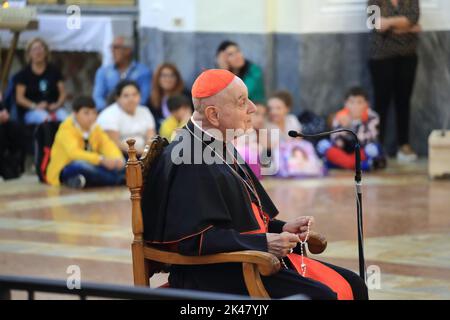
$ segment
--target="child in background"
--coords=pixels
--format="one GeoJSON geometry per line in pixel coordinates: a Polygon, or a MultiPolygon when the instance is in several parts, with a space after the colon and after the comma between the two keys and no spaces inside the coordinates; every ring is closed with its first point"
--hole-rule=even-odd
{"type": "Polygon", "coordinates": [[[176,131],[187,123],[192,115],[192,109],[190,100],[186,96],[182,95],[177,95],[169,98],[167,102],[167,105],[171,115],[166,119],[162,122],[160,130],[160,136],[164,137],[170,142],[173,138],[176,133],[176,131]]]}
{"type": "Polygon", "coordinates": [[[293,103],[292,95],[287,91],[279,91],[271,95],[268,101],[268,105],[270,113],[270,120],[269,127],[272,134],[274,129],[280,134],[271,136],[271,157],[274,164],[278,169],[277,175],[284,178],[295,177],[323,177],[326,173],[322,161],[318,158],[313,144],[307,140],[292,138],[288,135],[289,131],[302,131],[302,126],[295,115],[291,114],[293,103]]]}
{"type": "Polygon", "coordinates": [[[73,114],[64,121],[60,126],[55,137],[55,140],[51,149],[51,157],[47,172],[47,182],[52,185],[57,186],[62,184],[75,188],[83,188],[89,186],[111,186],[124,184],[125,180],[125,175],[124,168],[125,162],[121,151],[102,129],[95,122],[97,118],[96,106],[92,98],[88,97],[78,97],[73,104],[73,114]]]}
{"type": "Polygon", "coordinates": [[[256,103],[256,112],[252,114],[252,120],[253,130],[246,135],[237,138],[234,142],[235,147],[254,173],[258,179],[262,179],[261,168],[261,158],[264,158],[265,151],[269,148],[268,143],[268,134],[267,129],[264,133],[263,129],[266,129],[268,112],[267,108],[264,104],[256,103]]]}
{"type": "MultiPolygon", "coordinates": [[[[360,142],[362,167],[363,170],[386,168],[386,160],[383,154],[381,145],[378,142],[378,133],[379,117],[377,113],[370,108],[368,96],[364,89],[359,87],[355,87],[350,89],[346,96],[345,107],[335,114],[332,124],[333,130],[344,128],[354,131],[357,135],[360,142]]],[[[321,140],[317,146],[318,153],[325,158],[329,167],[334,167],[346,169],[355,169],[354,148],[355,142],[352,136],[348,133],[343,132],[331,135],[331,140],[321,140]]]]}
{"type": "Polygon", "coordinates": [[[293,98],[291,94],[287,91],[282,90],[276,92],[271,95],[268,101],[269,113],[269,128],[274,129],[278,129],[280,133],[280,140],[283,141],[293,139],[288,136],[289,131],[301,131],[302,127],[300,123],[295,115],[291,113],[293,106],[293,98]]]}

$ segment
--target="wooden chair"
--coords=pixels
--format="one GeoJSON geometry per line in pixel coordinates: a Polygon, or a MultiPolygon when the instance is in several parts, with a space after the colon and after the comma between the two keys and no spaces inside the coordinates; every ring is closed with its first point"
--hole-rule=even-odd
{"type": "MultiPolygon", "coordinates": [[[[166,139],[156,136],[145,148],[139,161],[134,145],[136,140],[131,139],[127,141],[129,148],[128,153],[129,157],[126,168],[127,185],[131,192],[132,212],[132,229],[134,237],[131,247],[132,251],[133,272],[135,286],[149,286],[149,279],[156,273],[164,272],[170,264],[183,265],[202,265],[224,263],[242,263],[243,275],[249,295],[256,298],[270,298],[261,280],[261,275],[269,276],[278,272],[280,268],[280,262],[273,254],[257,251],[246,251],[223,253],[205,256],[185,256],[175,253],[162,250],[146,244],[143,238],[143,220],[141,206],[141,194],[144,183],[152,164],[168,143],[166,139]]],[[[326,239],[315,233],[308,243],[309,250],[314,253],[321,253],[326,248],[326,239]]]]}

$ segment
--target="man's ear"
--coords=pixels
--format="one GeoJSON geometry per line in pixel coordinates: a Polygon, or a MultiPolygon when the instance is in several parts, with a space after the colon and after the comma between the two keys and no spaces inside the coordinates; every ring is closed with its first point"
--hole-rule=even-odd
{"type": "Polygon", "coordinates": [[[205,117],[209,123],[215,127],[219,127],[219,115],[218,108],[215,106],[208,106],[204,109],[204,113],[205,117]]]}

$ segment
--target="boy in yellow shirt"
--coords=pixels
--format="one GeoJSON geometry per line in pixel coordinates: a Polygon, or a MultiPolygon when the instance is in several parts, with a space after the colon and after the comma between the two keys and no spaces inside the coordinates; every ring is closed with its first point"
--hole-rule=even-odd
{"type": "Polygon", "coordinates": [[[171,114],[167,119],[162,122],[160,129],[160,136],[164,137],[170,142],[173,138],[176,133],[176,131],[187,123],[192,115],[192,109],[190,100],[186,96],[182,95],[177,95],[169,98],[167,104],[169,110],[171,114]]]}
{"type": "Polygon", "coordinates": [[[122,153],[116,145],[100,127],[95,122],[97,118],[96,106],[92,98],[88,97],[78,97],[73,104],[73,114],[64,121],[60,126],[57,132],[51,151],[51,156],[49,165],[46,174],[48,184],[57,186],[63,184],[75,188],[82,188],[92,186],[111,186],[124,184],[125,180],[124,169],[125,162],[122,153]]]}

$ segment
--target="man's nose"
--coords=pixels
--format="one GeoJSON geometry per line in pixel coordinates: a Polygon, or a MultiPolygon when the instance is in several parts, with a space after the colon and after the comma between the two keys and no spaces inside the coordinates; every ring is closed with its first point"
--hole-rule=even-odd
{"type": "Polygon", "coordinates": [[[250,100],[249,99],[249,104],[248,113],[251,114],[256,112],[257,108],[255,104],[250,100]]]}

